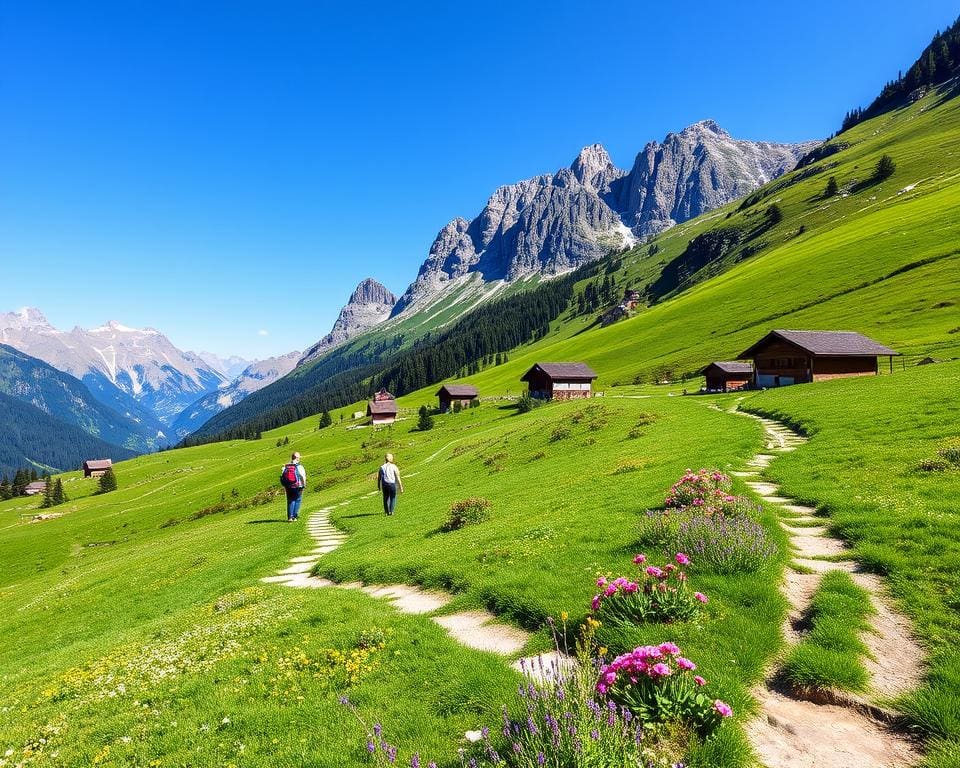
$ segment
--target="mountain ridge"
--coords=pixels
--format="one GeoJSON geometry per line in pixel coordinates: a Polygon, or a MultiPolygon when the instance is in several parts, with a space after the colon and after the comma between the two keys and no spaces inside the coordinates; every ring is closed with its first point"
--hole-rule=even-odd
{"type": "Polygon", "coordinates": [[[417,275],[395,305],[391,318],[411,311],[475,271],[487,282],[499,280],[510,282],[533,275],[554,276],[601,257],[613,250],[620,250],[742,196],[789,171],[818,141],[789,144],[735,139],[712,120],[704,120],[667,135],[662,143],[649,141],[637,155],[629,171],[617,167],[602,144],[586,145],[567,168],[498,187],[474,220],[457,216],[440,229],[417,275]]]}

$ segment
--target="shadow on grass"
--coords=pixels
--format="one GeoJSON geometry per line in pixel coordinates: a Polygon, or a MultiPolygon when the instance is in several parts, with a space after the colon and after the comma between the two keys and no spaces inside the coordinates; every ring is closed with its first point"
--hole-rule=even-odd
{"type": "Polygon", "coordinates": [[[261,519],[257,520],[246,521],[248,525],[255,524],[287,523],[286,519],[261,519]]]}
{"type": "Polygon", "coordinates": [[[338,516],[342,519],[347,519],[369,517],[384,516],[383,512],[370,512],[366,513],[359,513],[348,515],[344,515],[338,516]]]}

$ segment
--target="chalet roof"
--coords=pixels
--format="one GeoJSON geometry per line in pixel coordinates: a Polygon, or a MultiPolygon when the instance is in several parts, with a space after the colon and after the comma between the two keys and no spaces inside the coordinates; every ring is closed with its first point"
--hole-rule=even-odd
{"type": "Polygon", "coordinates": [[[460,397],[471,398],[479,396],[479,392],[476,386],[467,384],[445,384],[438,390],[437,395],[445,392],[452,397],[460,397]]]}
{"type": "Polygon", "coordinates": [[[898,355],[901,354],[859,333],[846,331],[817,331],[773,330],[741,354],[741,358],[752,357],[759,348],[776,339],[785,341],[815,356],[836,356],[873,357],[881,355],[898,355]]]}
{"type": "Polygon", "coordinates": [[[30,491],[44,491],[46,488],[46,481],[40,480],[42,481],[33,481],[29,483],[25,486],[25,490],[30,491]]]}
{"type": "Polygon", "coordinates": [[[108,469],[112,467],[112,459],[101,459],[99,460],[89,460],[84,462],[83,467],[84,469],[93,471],[104,470],[108,469]]]}
{"type": "Polygon", "coordinates": [[[528,381],[532,374],[537,370],[541,371],[553,380],[571,380],[590,381],[597,378],[597,374],[586,364],[578,362],[562,362],[560,363],[537,363],[521,377],[520,381],[528,381]]]}
{"type": "Polygon", "coordinates": [[[368,404],[367,415],[396,415],[398,412],[398,408],[395,400],[384,400],[382,401],[370,401],[368,404]]]}
{"type": "Polygon", "coordinates": [[[752,363],[747,363],[735,361],[715,361],[704,367],[700,372],[702,374],[706,373],[710,368],[715,368],[724,373],[733,374],[753,374],[753,367],[752,363]]]}

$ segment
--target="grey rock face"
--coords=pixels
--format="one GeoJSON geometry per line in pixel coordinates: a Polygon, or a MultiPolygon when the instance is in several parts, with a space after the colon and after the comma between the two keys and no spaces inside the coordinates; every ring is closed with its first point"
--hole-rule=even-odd
{"type": "Polygon", "coordinates": [[[639,236],[654,234],[734,200],[793,169],[800,158],[818,143],[784,144],[736,140],[711,120],[694,123],[679,133],[668,134],[663,143],[651,142],[639,153],[629,174],[618,186],[611,200],[633,232],[639,236]]]}
{"type": "Polygon", "coordinates": [[[351,295],[347,303],[341,310],[330,332],[307,351],[300,360],[298,366],[310,362],[365,330],[369,329],[390,317],[391,312],[398,298],[381,284],[369,277],[360,283],[351,295]]]}
{"type": "Polygon", "coordinates": [[[443,294],[446,288],[468,274],[478,271],[484,280],[514,280],[534,274],[556,275],[656,233],[741,197],[793,168],[801,156],[818,143],[782,144],[736,140],[709,119],[667,136],[662,145],[652,141],[637,156],[630,173],[616,167],[601,144],[586,146],[568,169],[498,188],[475,220],[456,218],[445,226],[437,236],[417,276],[393,309],[394,316],[443,294]]]}

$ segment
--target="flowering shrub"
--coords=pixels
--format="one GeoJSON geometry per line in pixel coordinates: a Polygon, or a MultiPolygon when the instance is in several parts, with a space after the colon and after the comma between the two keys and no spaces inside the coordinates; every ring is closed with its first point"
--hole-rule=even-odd
{"type": "Polygon", "coordinates": [[[696,616],[707,599],[700,593],[692,592],[689,588],[686,572],[682,568],[690,563],[689,556],[679,551],[674,558],[675,562],[660,566],[648,565],[645,554],[636,555],[633,562],[641,569],[636,581],[620,576],[610,581],[607,577],[600,577],[596,585],[602,590],[595,595],[591,603],[591,611],[597,618],[632,623],[685,621],[696,616]]]}
{"type": "Polygon", "coordinates": [[[491,502],[484,498],[471,498],[457,502],[451,507],[447,519],[442,526],[442,530],[447,532],[457,530],[467,525],[478,524],[490,518],[491,502]]]}
{"type": "Polygon", "coordinates": [[[681,649],[671,641],[655,646],[643,646],[616,657],[612,662],[601,667],[596,687],[599,694],[609,697],[610,702],[624,706],[642,721],[649,724],[680,722],[707,732],[713,730],[723,719],[732,715],[732,709],[720,699],[712,700],[700,690],[707,682],[695,673],[696,665],[681,655],[681,649]]]}
{"type": "MultiPolygon", "coordinates": [[[[521,662],[529,678],[518,686],[516,699],[511,707],[503,706],[499,730],[485,728],[464,734],[470,746],[457,750],[461,768],[487,768],[491,766],[512,766],[516,768],[537,768],[546,765],[562,768],[622,768],[637,766],[648,768],[683,768],[683,763],[675,762],[677,744],[670,739],[660,740],[657,730],[632,710],[629,704],[614,700],[611,687],[601,688],[601,664],[594,656],[594,631],[599,623],[589,618],[577,642],[575,664],[565,652],[563,662],[554,660],[546,664],[541,657],[534,669],[521,662]]],[[[368,726],[352,703],[343,695],[339,701],[349,709],[360,723],[365,733],[365,750],[373,764],[382,768],[399,765],[415,768],[437,768],[437,763],[421,757],[419,753],[401,756],[396,746],[388,742],[379,723],[368,726]]],[[[556,627],[552,619],[547,620],[554,633],[555,648],[560,651],[556,627]]],[[[690,722],[699,726],[711,720],[708,714],[690,722]]],[[[564,632],[559,635],[565,637],[566,617],[564,613],[564,632]]]]}
{"type": "Polygon", "coordinates": [[[729,496],[732,483],[730,478],[718,470],[699,469],[698,473],[688,469],[683,476],[671,488],[665,500],[665,507],[674,508],[698,507],[708,509],[720,506],[728,496],[732,502],[734,497],[729,496]]]}
{"type": "Polygon", "coordinates": [[[694,555],[699,565],[721,574],[758,571],[769,563],[776,554],[776,547],[769,539],[763,527],[748,517],[741,516],[729,517],[719,515],[715,516],[695,516],[681,521],[677,527],[676,538],[670,543],[694,555]]]}

